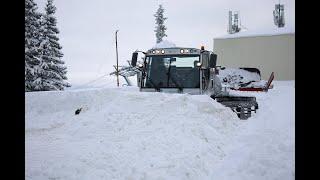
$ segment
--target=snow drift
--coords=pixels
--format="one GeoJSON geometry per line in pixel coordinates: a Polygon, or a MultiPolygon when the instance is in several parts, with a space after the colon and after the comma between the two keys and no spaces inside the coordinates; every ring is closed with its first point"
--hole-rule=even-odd
{"type": "Polygon", "coordinates": [[[116,89],[109,89],[57,92],[26,93],[26,179],[43,179],[50,178],[73,179],[122,179],[129,178],[138,179],[142,178],[151,179],[161,178],[170,179],[182,178],[201,179],[205,178],[215,162],[224,157],[222,148],[234,134],[238,119],[232,111],[206,96],[194,96],[183,94],[145,93],[138,92],[129,88],[120,90],[116,89]],[[74,115],[75,109],[83,107],[79,115],[74,115]]]}
{"type": "Polygon", "coordinates": [[[204,95],[171,94],[159,93],[141,93],[135,87],[74,90],[59,92],[34,92],[26,93],[26,127],[25,131],[26,151],[26,179],[126,179],[232,179],[241,180],[294,179],[294,86],[292,82],[275,82],[275,86],[267,93],[237,92],[232,90],[232,94],[255,95],[259,104],[259,111],[246,121],[240,121],[232,111],[204,95]],[[83,108],[79,115],[75,115],[75,109],[83,108]]]}

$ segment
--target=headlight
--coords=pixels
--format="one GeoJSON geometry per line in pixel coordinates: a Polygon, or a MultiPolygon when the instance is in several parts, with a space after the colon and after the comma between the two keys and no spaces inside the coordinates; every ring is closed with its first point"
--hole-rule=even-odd
{"type": "Polygon", "coordinates": [[[184,50],[182,49],[180,49],[180,53],[184,53],[184,50]]]}
{"type": "Polygon", "coordinates": [[[161,53],[164,54],[165,52],[165,50],[161,50],[161,53]]]}
{"type": "Polygon", "coordinates": [[[202,65],[199,61],[196,65],[198,67],[200,67],[202,65]]]}

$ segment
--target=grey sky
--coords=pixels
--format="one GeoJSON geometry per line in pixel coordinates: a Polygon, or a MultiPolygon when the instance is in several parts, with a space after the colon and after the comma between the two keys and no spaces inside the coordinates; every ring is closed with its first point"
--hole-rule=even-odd
{"type": "MultiPolygon", "coordinates": [[[[127,0],[56,0],[54,2],[57,8],[58,27],[60,31],[60,42],[63,47],[64,59],[68,68],[68,76],[71,83],[76,77],[85,76],[94,78],[110,72],[114,69],[111,65],[115,64],[115,31],[119,28],[118,38],[119,58],[120,64],[128,64],[125,62],[131,58],[131,54],[135,49],[144,50],[150,49],[155,43],[155,19],[153,15],[156,11],[159,3],[163,4],[165,11],[165,17],[169,18],[164,22],[167,27],[167,40],[174,42],[177,46],[192,47],[199,47],[203,45],[208,49],[212,50],[213,46],[213,38],[219,36],[226,34],[227,26],[228,10],[235,10],[240,11],[241,23],[244,26],[250,31],[259,30],[266,30],[274,28],[272,11],[275,3],[279,2],[279,0],[135,0],[133,1],[127,0]]],[[[295,0],[281,0],[281,3],[285,4],[285,16],[286,26],[294,28],[295,14],[295,0]]],[[[47,0],[35,0],[41,11],[42,11],[47,0]]]]}

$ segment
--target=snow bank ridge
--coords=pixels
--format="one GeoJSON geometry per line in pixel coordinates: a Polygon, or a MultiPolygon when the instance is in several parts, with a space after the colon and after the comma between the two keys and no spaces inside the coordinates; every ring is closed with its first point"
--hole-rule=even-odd
{"type": "Polygon", "coordinates": [[[46,179],[51,178],[74,179],[124,179],[138,179],[142,178],[149,179],[163,178],[168,179],[181,179],[181,177],[195,179],[208,179],[208,171],[224,156],[223,147],[236,131],[238,119],[235,113],[205,95],[196,95],[134,92],[121,89],[102,89],[98,90],[26,93],[26,169],[26,179],[46,179]],[[78,115],[74,115],[74,111],[81,106],[87,108],[78,115]]]}

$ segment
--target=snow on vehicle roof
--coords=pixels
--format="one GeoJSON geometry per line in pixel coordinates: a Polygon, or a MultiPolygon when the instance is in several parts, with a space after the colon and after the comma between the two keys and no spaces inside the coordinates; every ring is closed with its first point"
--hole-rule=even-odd
{"type": "Polygon", "coordinates": [[[228,34],[221,36],[213,38],[215,39],[224,39],[235,38],[246,37],[263,36],[270,36],[286,34],[295,34],[295,29],[291,27],[285,27],[281,28],[276,28],[260,30],[249,30],[241,31],[238,33],[232,34],[228,34]]]}
{"type": "Polygon", "coordinates": [[[177,46],[173,43],[169,41],[165,40],[164,40],[162,41],[161,42],[156,44],[153,48],[153,49],[158,48],[172,48],[177,46]]]}

